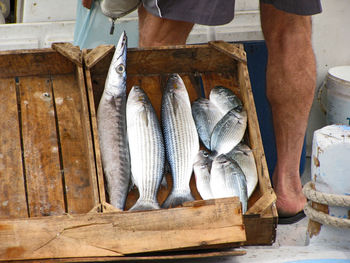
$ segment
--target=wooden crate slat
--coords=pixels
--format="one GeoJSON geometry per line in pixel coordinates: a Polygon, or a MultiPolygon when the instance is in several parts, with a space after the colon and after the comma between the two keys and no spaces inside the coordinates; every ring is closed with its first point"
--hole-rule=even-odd
{"type": "Polygon", "coordinates": [[[24,220],[17,219],[11,220],[0,220],[0,260],[19,259],[79,257],[98,256],[119,256],[127,254],[179,249],[186,247],[198,247],[203,248],[227,243],[231,244],[245,240],[245,231],[242,222],[240,203],[234,198],[220,199],[204,206],[187,207],[149,211],[94,214],[43,217],[24,220]]]}
{"type": "MultiPolygon", "coordinates": [[[[103,169],[99,142],[97,129],[96,112],[97,114],[96,104],[94,100],[94,94],[91,81],[87,81],[86,84],[86,90],[88,98],[90,117],[92,134],[92,141],[94,149],[95,158],[96,172],[98,188],[97,187],[100,202],[102,203],[106,202],[106,194],[104,184],[103,169]]],[[[85,73],[87,79],[91,79],[91,75],[90,70],[86,69],[85,73]]]]}
{"type": "Polygon", "coordinates": [[[56,52],[54,52],[50,49],[37,49],[35,50],[26,50],[4,51],[0,51],[0,77],[13,77],[37,75],[60,74],[71,73],[75,71],[75,65],[65,57],[56,52]]]}
{"type": "Polygon", "coordinates": [[[82,114],[83,114],[81,97],[79,87],[74,75],[56,75],[52,80],[59,133],[62,158],[63,170],[65,181],[65,190],[67,201],[67,209],[68,213],[86,213],[92,209],[96,204],[93,192],[93,184],[92,179],[95,177],[89,169],[89,159],[85,136],[86,131],[82,122],[84,121],[82,114]]]}
{"type": "Polygon", "coordinates": [[[0,79],[0,125],[1,129],[0,136],[0,218],[20,218],[28,216],[26,200],[25,187],[23,172],[21,144],[17,102],[15,78],[9,78],[7,79],[0,79]]]}
{"type": "MultiPolygon", "coordinates": [[[[210,48],[206,45],[188,45],[184,46],[175,46],[161,47],[137,49],[133,48],[128,49],[127,58],[127,69],[128,75],[146,75],[159,74],[184,73],[207,72],[231,72],[236,67],[237,61],[234,60],[220,51],[210,48]]],[[[114,52],[114,48],[108,53],[110,54],[104,56],[95,67],[90,68],[93,74],[102,74],[108,70],[114,52]]],[[[93,51],[94,53],[98,53],[97,51],[93,51]]]]}
{"type": "Polygon", "coordinates": [[[65,206],[59,154],[59,149],[57,141],[55,114],[53,103],[50,77],[23,77],[19,78],[20,99],[22,124],[22,129],[24,156],[25,172],[30,216],[57,215],[65,212],[65,206]]]}

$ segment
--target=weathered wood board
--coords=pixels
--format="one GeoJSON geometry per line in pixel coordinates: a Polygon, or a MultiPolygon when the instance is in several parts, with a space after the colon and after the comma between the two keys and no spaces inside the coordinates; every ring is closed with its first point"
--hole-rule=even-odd
{"type": "Polygon", "coordinates": [[[0,219],[60,215],[67,213],[76,214],[88,212],[100,202],[99,198],[89,112],[85,87],[84,74],[82,66],[76,65],[66,58],[50,49],[45,50],[0,52],[0,99],[1,127],[7,127],[1,130],[0,144],[0,219]]]}
{"type": "Polygon", "coordinates": [[[216,245],[238,243],[246,238],[241,213],[241,207],[237,198],[228,198],[190,203],[181,208],[165,209],[144,212],[90,213],[79,215],[53,216],[41,218],[0,220],[0,260],[60,258],[104,256],[120,256],[129,254],[189,248],[209,248],[216,245]]]}

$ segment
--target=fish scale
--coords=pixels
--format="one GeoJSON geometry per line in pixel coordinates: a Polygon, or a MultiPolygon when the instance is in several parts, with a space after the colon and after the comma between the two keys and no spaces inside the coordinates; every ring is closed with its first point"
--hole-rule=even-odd
{"type": "Polygon", "coordinates": [[[138,188],[140,196],[136,203],[130,210],[139,210],[160,209],[159,205],[157,201],[157,194],[163,175],[165,158],[163,138],[161,133],[161,129],[155,112],[145,92],[139,87],[135,86],[130,90],[127,106],[127,118],[128,136],[131,138],[129,142],[131,161],[132,176],[136,185],[138,188]]]}
{"type": "Polygon", "coordinates": [[[217,154],[223,154],[227,153],[233,149],[242,139],[244,135],[247,124],[247,114],[245,109],[243,108],[241,112],[237,111],[236,108],[229,111],[215,126],[211,136],[211,150],[217,154]]]}
{"type": "Polygon", "coordinates": [[[194,159],[199,149],[199,141],[198,136],[192,115],[190,102],[188,94],[181,77],[177,74],[172,74],[168,79],[162,99],[162,119],[163,131],[167,156],[171,169],[173,181],[173,186],[172,190],[162,207],[174,207],[180,205],[184,202],[194,200],[190,190],[189,183],[192,173],[194,159]]]}
{"type": "Polygon", "coordinates": [[[106,177],[107,189],[109,195],[110,203],[117,208],[123,210],[125,204],[130,177],[130,160],[126,127],[126,62],[127,40],[125,32],[123,32],[119,40],[114,53],[108,72],[103,93],[97,111],[97,122],[102,161],[105,177],[106,177]]]}

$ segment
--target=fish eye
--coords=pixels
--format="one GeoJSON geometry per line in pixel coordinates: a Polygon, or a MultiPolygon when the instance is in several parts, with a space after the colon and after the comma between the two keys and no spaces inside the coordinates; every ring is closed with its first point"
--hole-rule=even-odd
{"type": "Polygon", "coordinates": [[[116,72],[122,74],[120,73],[124,73],[125,69],[125,66],[123,64],[119,64],[116,68],[116,72]]]}

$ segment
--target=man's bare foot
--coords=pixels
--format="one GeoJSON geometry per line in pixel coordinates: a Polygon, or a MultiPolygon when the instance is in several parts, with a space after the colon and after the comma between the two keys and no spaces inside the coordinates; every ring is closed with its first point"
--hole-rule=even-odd
{"type": "Polygon", "coordinates": [[[281,173],[278,177],[276,170],[273,176],[274,190],[276,194],[277,198],[276,205],[279,216],[290,216],[294,215],[303,210],[304,207],[307,201],[305,197],[302,192],[302,187],[299,174],[291,176],[292,175],[284,176],[283,177],[281,173]]]}

